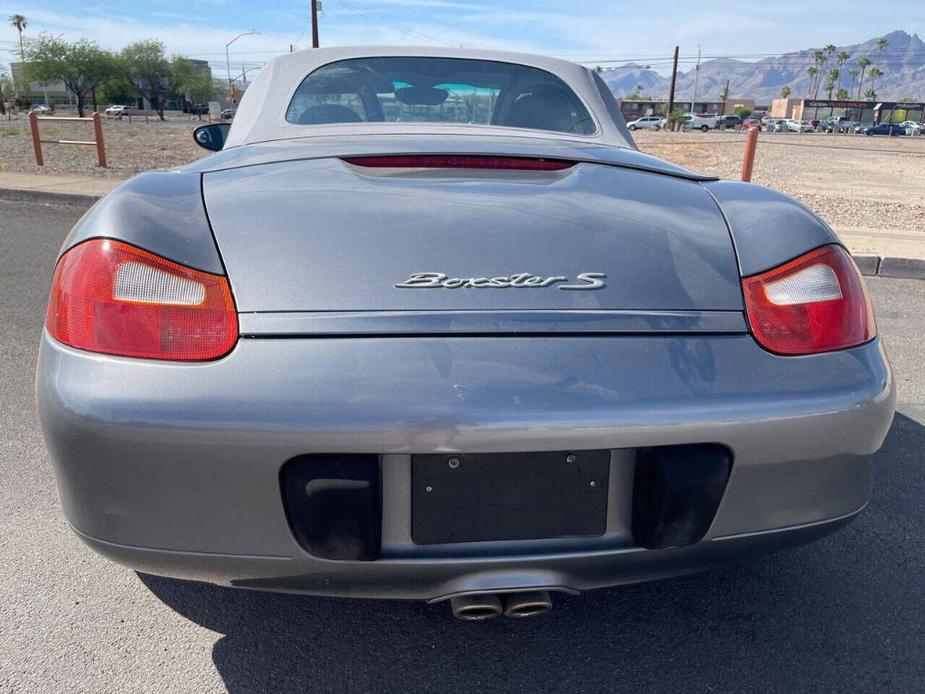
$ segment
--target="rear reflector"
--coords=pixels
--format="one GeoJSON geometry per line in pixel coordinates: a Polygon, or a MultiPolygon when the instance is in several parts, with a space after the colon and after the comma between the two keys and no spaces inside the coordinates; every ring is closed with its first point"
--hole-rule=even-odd
{"type": "Polygon", "coordinates": [[[238,338],[237,314],[227,278],[191,269],[119,241],[104,239],[94,239],[75,246],[62,256],[56,268],[45,325],[50,335],[64,344],[88,351],[149,359],[200,361],[218,358],[231,350],[238,338]]]}
{"type": "Polygon", "coordinates": [[[348,163],[357,166],[387,168],[466,168],[550,171],[562,170],[575,165],[575,161],[519,157],[501,157],[477,155],[402,155],[400,156],[382,156],[352,157],[343,159],[348,163]]]}
{"type": "Polygon", "coordinates": [[[853,347],[868,341],[877,334],[871,305],[859,272],[847,252],[838,245],[826,245],[769,271],[743,279],[743,288],[749,323],[755,338],[766,350],[783,355],[805,355],[853,347]]]}

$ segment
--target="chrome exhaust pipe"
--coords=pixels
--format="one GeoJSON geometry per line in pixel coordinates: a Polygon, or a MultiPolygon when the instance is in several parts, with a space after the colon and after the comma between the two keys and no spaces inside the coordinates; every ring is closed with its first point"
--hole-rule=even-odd
{"type": "Polygon", "coordinates": [[[493,618],[501,615],[503,610],[500,598],[495,594],[459,595],[451,599],[451,607],[454,618],[470,621],[481,621],[493,618]]]}
{"type": "Polygon", "coordinates": [[[548,591],[532,591],[530,592],[524,592],[512,593],[504,596],[504,613],[506,617],[519,618],[535,616],[545,613],[552,609],[552,603],[548,591]]]}

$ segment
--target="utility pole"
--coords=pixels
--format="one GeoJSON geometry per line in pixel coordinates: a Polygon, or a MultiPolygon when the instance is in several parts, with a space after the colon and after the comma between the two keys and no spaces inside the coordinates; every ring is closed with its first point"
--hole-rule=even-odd
{"type": "Polygon", "coordinates": [[[701,48],[698,44],[698,57],[696,66],[695,71],[695,79],[691,104],[691,108],[690,113],[694,114],[695,110],[695,106],[697,91],[699,83],[699,75],[701,56],[701,48]]]}
{"type": "Polygon", "coordinates": [[[312,48],[319,48],[318,17],[318,0],[311,0],[311,13],[312,35],[312,48]]]}
{"type": "Polygon", "coordinates": [[[674,53],[673,68],[670,89],[666,118],[670,118],[672,111],[673,113],[674,107],[675,92],[679,55],[679,47],[675,46],[674,53]]]}

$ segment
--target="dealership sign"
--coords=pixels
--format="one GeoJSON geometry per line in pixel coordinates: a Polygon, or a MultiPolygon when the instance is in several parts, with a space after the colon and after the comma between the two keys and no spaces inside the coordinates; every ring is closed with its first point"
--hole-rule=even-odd
{"type": "Polygon", "coordinates": [[[894,110],[899,109],[912,110],[914,111],[925,110],[925,103],[921,102],[885,102],[875,103],[868,101],[850,101],[828,100],[804,100],[804,108],[829,108],[852,109],[894,110]]]}

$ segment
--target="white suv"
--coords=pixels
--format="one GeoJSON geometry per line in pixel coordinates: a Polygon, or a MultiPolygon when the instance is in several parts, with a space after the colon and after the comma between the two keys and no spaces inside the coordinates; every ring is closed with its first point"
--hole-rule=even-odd
{"type": "Polygon", "coordinates": [[[664,118],[660,116],[644,116],[628,123],[627,126],[632,132],[638,129],[648,129],[653,128],[658,131],[664,124],[664,118]]]}
{"type": "Polygon", "coordinates": [[[105,108],[104,114],[107,116],[124,116],[129,114],[129,107],[125,105],[113,105],[106,109],[105,108]]]}

